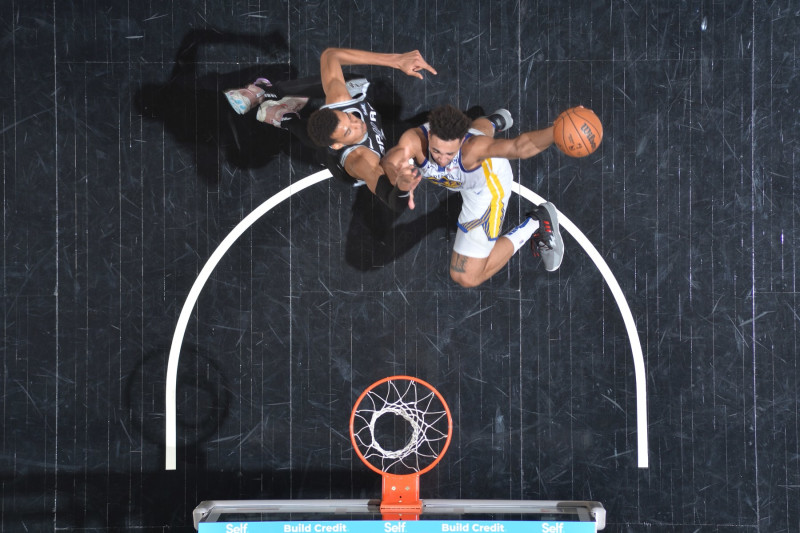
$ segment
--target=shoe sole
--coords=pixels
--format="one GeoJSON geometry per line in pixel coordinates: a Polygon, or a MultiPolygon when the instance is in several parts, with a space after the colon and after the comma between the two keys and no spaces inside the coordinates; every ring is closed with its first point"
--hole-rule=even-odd
{"type": "Polygon", "coordinates": [[[250,109],[250,103],[248,99],[242,97],[236,92],[226,92],[225,95],[229,103],[235,112],[241,115],[245,114],[250,109]]]}

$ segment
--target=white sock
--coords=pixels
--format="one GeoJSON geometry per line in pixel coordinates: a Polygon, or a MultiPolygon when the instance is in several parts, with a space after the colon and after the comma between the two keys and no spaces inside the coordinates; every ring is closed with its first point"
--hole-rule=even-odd
{"type": "Polygon", "coordinates": [[[533,234],[539,227],[539,221],[527,217],[524,222],[503,236],[509,239],[512,243],[514,247],[514,254],[531,238],[533,234]]]}

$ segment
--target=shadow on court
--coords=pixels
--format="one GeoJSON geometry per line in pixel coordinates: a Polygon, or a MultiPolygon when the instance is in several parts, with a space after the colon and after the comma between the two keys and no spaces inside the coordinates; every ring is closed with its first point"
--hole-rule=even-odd
{"type": "MultiPolygon", "coordinates": [[[[288,46],[284,37],[276,32],[257,40],[254,36],[224,33],[213,30],[195,30],[185,36],[178,51],[170,77],[164,84],[145,84],[134,95],[135,108],[145,117],[163,122],[165,129],[183,150],[194,152],[197,174],[210,185],[216,185],[222,163],[226,163],[241,169],[261,168],[266,165],[279,153],[289,151],[289,136],[283,131],[255,121],[254,111],[246,115],[239,115],[232,110],[223,94],[226,89],[244,86],[260,76],[273,80],[288,80],[297,76],[295,70],[285,63],[255,65],[233,72],[199,72],[204,63],[198,63],[198,55],[203,48],[224,51],[226,46],[255,45],[266,53],[287,52],[288,46]]],[[[299,157],[311,160],[307,154],[301,153],[299,157]]]]}

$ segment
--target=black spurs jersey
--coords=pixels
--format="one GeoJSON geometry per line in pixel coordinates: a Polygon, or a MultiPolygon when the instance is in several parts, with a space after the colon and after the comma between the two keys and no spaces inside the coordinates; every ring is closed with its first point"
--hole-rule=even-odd
{"type": "Polygon", "coordinates": [[[329,152],[337,158],[340,166],[344,168],[346,159],[356,148],[363,146],[375,153],[380,157],[385,156],[385,147],[386,141],[380,116],[366,99],[365,100],[368,83],[364,86],[358,87],[364,91],[356,98],[346,101],[323,106],[323,107],[348,113],[352,113],[359,117],[366,123],[367,131],[364,137],[359,143],[336,150],[329,148],[329,152]]]}

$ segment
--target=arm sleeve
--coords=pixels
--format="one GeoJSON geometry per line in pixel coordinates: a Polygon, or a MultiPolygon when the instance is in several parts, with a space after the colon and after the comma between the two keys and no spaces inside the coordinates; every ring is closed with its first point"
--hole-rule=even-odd
{"type": "Polygon", "coordinates": [[[400,190],[397,186],[393,186],[387,176],[383,174],[378,179],[375,190],[375,195],[395,212],[402,213],[408,206],[408,200],[409,192],[400,190]]]}

